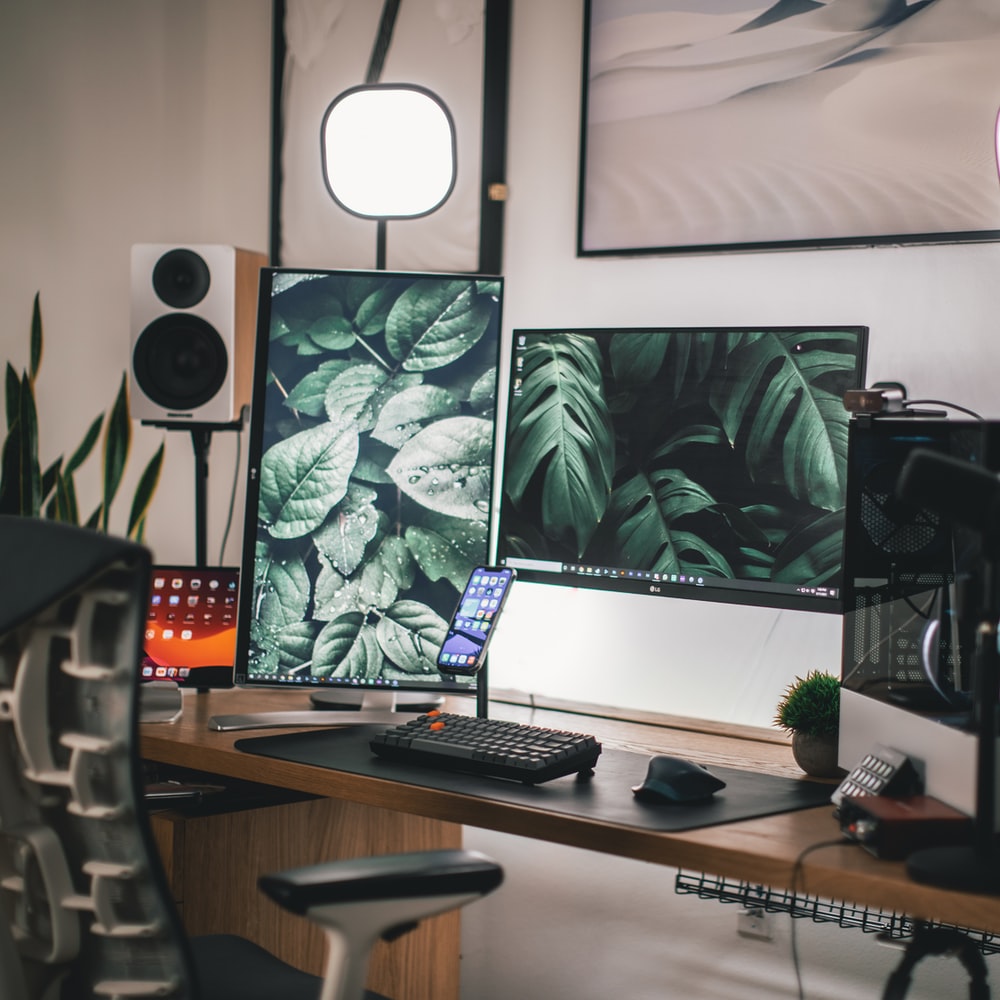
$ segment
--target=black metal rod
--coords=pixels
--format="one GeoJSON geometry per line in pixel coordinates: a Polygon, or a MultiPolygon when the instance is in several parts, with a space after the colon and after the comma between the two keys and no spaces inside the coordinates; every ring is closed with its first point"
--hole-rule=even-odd
{"type": "Polygon", "coordinates": [[[998,669],[997,624],[994,618],[981,624],[977,634],[977,662],[975,702],[978,741],[977,746],[977,768],[975,828],[974,844],[978,858],[996,863],[996,805],[995,798],[997,731],[998,669]]]}
{"type": "Polygon", "coordinates": [[[400,0],[385,0],[380,18],[379,27],[373,47],[366,76],[366,83],[370,85],[378,83],[382,73],[386,56],[391,43],[394,27],[400,4],[400,0]]]}
{"type": "Polygon", "coordinates": [[[487,673],[488,667],[488,660],[484,658],[483,664],[476,676],[477,682],[477,716],[481,718],[488,718],[489,713],[488,708],[488,702],[489,698],[487,673]]]}
{"type": "Polygon", "coordinates": [[[207,566],[207,483],[209,470],[208,463],[208,456],[211,438],[211,430],[200,427],[191,427],[192,442],[195,458],[195,566],[202,567],[207,566]]]}
{"type": "Polygon", "coordinates": [[[386,264],[387,223],[385,219],[377,219],[377,226],[376,257],[376,270],[385,270],[386,264]]]}

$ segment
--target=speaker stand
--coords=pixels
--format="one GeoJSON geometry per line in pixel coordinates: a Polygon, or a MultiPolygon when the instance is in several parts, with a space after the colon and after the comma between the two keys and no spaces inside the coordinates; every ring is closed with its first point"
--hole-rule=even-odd
{"type": "Polygon", "coordinates": [[[207,489],[209,470],[208,456],[210,448],[212,433],[216,431],[241,431],[245,425],[250,408],[243,406],[239,420],[227,423],[183,423],[176,421],[141,421],[145,425],[159,427],[168,430],[182,430],[190,432],[195,461],[195,565],[199,567],[208,566],[207,551],[207,489]]]}
{"type": "Polygon", "coordinates": [[[205,425],[197,425],[190,429],[195,462],[195,566],[202,567],[207,566],[207,489],[209,469],[208,458],[212,433],[215,428],[205,425]]]}

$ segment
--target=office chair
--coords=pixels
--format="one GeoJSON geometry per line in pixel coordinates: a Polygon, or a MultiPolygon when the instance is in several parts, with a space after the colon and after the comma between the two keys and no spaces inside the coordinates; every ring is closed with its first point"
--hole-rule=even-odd
{"type": "Polygon", "coordinates": [[[502,879],[501,867],[473,851],[433,851],[327,863],[262,877],[260,888],[283,906],[322,925],[331,945],[325,979],[301,973],[246,939],[224,934],[187,940],[172,903],[145,812],[140,761],[136,752],[139,654],[150,559],[145,548],[94,532],[36,519],[0,516],[0,996],[5,1000],[162,997],[210,1000],[350,1000],[379,997],[364,990],[369,948],[380,937],[404,932],[421,918],[462,905],[492,890],[502,879]]]}

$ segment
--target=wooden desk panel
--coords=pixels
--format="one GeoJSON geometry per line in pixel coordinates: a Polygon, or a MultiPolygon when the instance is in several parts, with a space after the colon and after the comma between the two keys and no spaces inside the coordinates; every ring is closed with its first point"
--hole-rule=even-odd
{"type": "MultiPolygon", "coordinates": [[[[242,754],[232,746],[247,733],[212,733],[206,727],[211,714],[304,707],[308,696],[281,692],[232,691],[185,697],[185,714],[175,726],[143,726],[141,752],[150,759],[258,781],[384,809],[509,833],[786,889],[793,888],[793,867],[801,852],[812,845],[839,838],[831,806],[679,833],[665,833],[628,828],[573,816],[551,814],[525,806],[470,800],[463,795],[242,754]]],[[[877,860],[856,845],[840,844],[814,851],[805,858],[795,889],[805,893],[1000,933],[1000,900],[921,886],[907,878],[902,864],[877,860]]],[[[737,729],[737,736],[558,712],[499,703],[490,709],[498,717],[595,733],[606,745],[645,752],[679,753],[699,761],[799,777],[788,743],[778,734],[737,729]]]]}
{"type": "MultiPolygon", "coordinates": [[[[405,851],[461,847],[461,827],[418,816],[404,816],[342,800],[321,798],[211,815],[185,815],[171,810],[152,814],[151,822],[161,853],[172,860],[168,873],[187,934],[232,933],[249,938],[296,967],[322,976],[327,948],[322,932],[307,919],[286,912],[257,889],[259,875],[320,861],[405,851]]],[[[460,936],[460,914],[456,910],[422,922],[416,930],[392,943],[379,942],[373,951],[369,987],[398,1000],[457,1000],[459,993],[458,941],[460,936]]]]}

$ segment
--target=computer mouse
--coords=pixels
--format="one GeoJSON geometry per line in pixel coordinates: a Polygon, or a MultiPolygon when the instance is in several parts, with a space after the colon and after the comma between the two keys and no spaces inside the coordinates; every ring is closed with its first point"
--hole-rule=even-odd
{"type": "Polygon", "coordinates": [[[645,802],[683,804],[706,799],[726,786],[726,782],[714,775],[702,765],[680,757],[661,754],[652,756],[649,762],[646,776],[641,784],[634,786],[632,790],[637,799],[645,802]]]}

